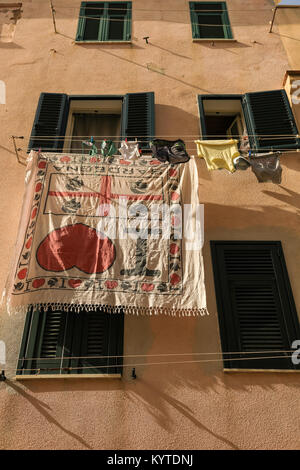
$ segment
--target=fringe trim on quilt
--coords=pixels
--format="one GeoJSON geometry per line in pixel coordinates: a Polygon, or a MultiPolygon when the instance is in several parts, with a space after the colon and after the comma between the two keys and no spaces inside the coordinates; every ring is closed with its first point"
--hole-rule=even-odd
{"type": "Polygon", "coordinates": [[[37,303],[13,307],[12,309],[8,304],[7,309],[9,315],[16,314],[26,314],[29,308],[38,309],[44,308],[45,309],[51,308],[53,310],[61,310],[67,312],[76,312],[78,313],[85,310],[90,311],[105,310],[107,313],[116,314],[124,312],[125,314],[154,316],[157,315],[167,315],[175,317],[181,317],[202,316],[209,315],[207,308],[198,308],[174,309],[163,307],[122,306],[120,305],[114,306],[102,304],[82,304],[58,303],[52,302],[50,303],[37,303]]]}

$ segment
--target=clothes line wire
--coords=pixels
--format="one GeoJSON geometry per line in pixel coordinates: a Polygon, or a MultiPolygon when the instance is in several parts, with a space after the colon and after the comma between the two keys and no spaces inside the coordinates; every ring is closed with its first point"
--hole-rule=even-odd
{"type": "MultiPolygon", "coordinates": [[[[63,136],[44,135],[40,136],[32,136],[28,137],[20,136],[13,136],[17,139],[34,140],[44,139],[51,140],[73,140],[90,139],[92,135],[74,136],[63,136]]],[[[255,137],[260,138],[265,137],[269,137],[273,139],[290,138],[294,137],[299,138],[300,134],[247,134],[246,138],[247,137],[255,137]]],[[[167,137],[178,137],[179,134],[175,135],[157,135],[153,136],[145,135],[143,136],[139,135],[138,138],[144,137],[151,140],[158,139],[158,138],[163,139],[167,137]]],[[[242,138],[246,136],[242,135],[237,134],[232,136],[228,139],[228,135],[219,135],[209,134],[209,137],[220,137],[225,138],[222,140],[231,140],[233,138],[242,138]]],[[[198,134],[180,134],[180,137],[193,137],[198,140],[205,140],[198,134]]],[[[115,138],[115,136],[103,135],[93,135],[92,138],[100,138],[106,140],[115,138]]],[[[122,143],[127,137],[127,142],[135,142],[135,140],[129,140],[134,138],[134,136],[128,136],[120,140],[114,140],[122,143]]],[[[193,140],[190,141],[193,142],[193,140]]]]}
{"type": "MultiPolygon", "coordinates": [[[[83,19],[95,20],[99,21],[116,22],[122,22],[122,23],[131,21],[131,19],[125,18],[125,17],[121,19],[111,18],[106,18],[102,16],[96,17],[98,16],[85,16],[79,15],[78,18],[83,19]]],[[[203,26],[210,27],[208,26],[216,27],[220,27],[227,26],[225,27],[236,26],[262,26],[262,24],[252,24],[254,23],[248,24],[236,24],[232,23],[228,24],[223,23],[221,24],[214,24],[196,23],[192,22],[191,25],[203,26]]],[[[212,41],[215,39],[208,38],[204,38],[207,39],[211,39],[212,41]]]]}
{"type": "MultiPolygon", "coordinates": [[[[142,9],[134,7],[135,8],[109,8],[110,11],[116,10],[117,11],[153,11],[153,9],[142,9]]],[[[262,11],[271,12],[274,10],[272,9],[252,9],[248,10],[226,9],[227,10],[225,11],[248,12],[252,11],[255,12],[262,11]]],[[[198,10],[196,9],[192,11],[199,12],[224,12],[225,10],[223,9],[205,9],[198,10]]],[[[61,6],[61,5],[57,7],[53,5],[55,9],[56,8],[80,10],[80,7],[61,6]]],[[[99,11],[103,8],[97,7],[91,7],[87,6],[83,8],[85,8],[89,10],[95,10],[99,11]]],[[[163,10],[155,9],[155,11],[165,12],[169,14],[171,12],[168,10],[163,10]]],[[[172,9],[172,12],[176,11],[177,12],[185,12],[190,10],[178,10],[172,9]]]]}
{"type": "MultiPolygon", "coordinates": [[[[134,354],[120,355],[116,355],[100,356],[102,355],[94,356],[71,356],[55,357],[55,359],[59,360],[66,359],[100,359],[123,358],[131,358],[154,357],[161,357],[184,356],[188,356],[195,355],[193,356],[206,355],[224,355],[257,354],[261,354],[266,353],[270,354],[281,353],[290,353],[295,351],[295,349],[285,350],[270,350],[248,351],[226,352],[218,351],[220,352],[201,352],[197,353],[193,352],[187,353],[169,353],[147,354],[140,354],[132,355],[134,354]]],[[[26,358],[23,357],[19,360],[49,360],[49,358],[36,357],[32,357],[26,358]]]]}
{"type": "MultiPolygon", "coordinates": [[[[112,364],[103,365],[103,364],[88,366],[65,367],[53,368],[16,368],[18,369],[11,368],[7,368],[4,370],[12,370],[16,372],[23,371],[43,371],[60,370],[58,371],[66,370],[71,371],[71,370],[94,369],[106,369],[119,367],[120,368],[131,367],[160,365],[185,364],[208,363],[213,362],[222,363],[225,361],[222,359],[199,359],[201,360],[181,361],[169,361],[151,362],[123,364],[112,364]]],[[[275,359],[285,359],[292,358],[294,355],[287,355],[283,356],[265,356],[261,357],[241,358],[231,358],[225,360],[236,361],[258,360],[275,359]]]]}

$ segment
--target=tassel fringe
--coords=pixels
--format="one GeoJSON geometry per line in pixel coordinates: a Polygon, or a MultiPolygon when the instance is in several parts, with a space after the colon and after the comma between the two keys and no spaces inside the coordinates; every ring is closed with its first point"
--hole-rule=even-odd
{"type": "Polygon", "coordinates": [[[161,307],[124,306],[118,305],[114,306],[102,304],[89,304],[51,303],[37,303],[18,306],[12,308],[8,305],[7,312],[8,310],[9,315],[18,314],[26,314],[29,309],[46,309],[59,310],[67,312],[78,312],[86,311],[91,312],[101,310],[111,314],[117,314],[122,313],[134,315],[150,316],[165,315],[176,317],[181,317],[202,316],[209,315],[207,308],[172,309],[171,308],[161,307]]]}

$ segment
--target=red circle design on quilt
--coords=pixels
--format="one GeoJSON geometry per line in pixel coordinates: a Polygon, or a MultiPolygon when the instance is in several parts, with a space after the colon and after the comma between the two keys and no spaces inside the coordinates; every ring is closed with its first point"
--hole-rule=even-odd
{"type": "Polygon", "coordinates": [[[18,278],[20,279],[24,279],[26,276],[27,272],[27,268],[23,268],[25,269],[20,270],[18,274],[18,278]]]}
{"type": "Polygon", "coordinates": [[[171,275],[170,280],[171,284],[174,285],[178,284],[179,283],[181,279],[179,275],[175,273],[171,275]]]}
{"type": "Polygon", "coordinates": [[[69,286],[73,288],[76,288],[80,286],[82,282],[80,279],[70,279],[68,282],[69,286]]]}
{"type": "Polygon", "coordinates": [[[173,169],[170,169],[169,172],[169,176],[171,177],[175,177],[177,174],[177,170],[173,169]]]}
{"type": "Polygon", "coordinates": [[[174,243],[170,245],[170,253],[174,255],[175,254],[179,252],[179,246],[174,243]]]}
{"type": "Polygon", "coordinates": [[[38,168],[40,169],[44,169],[46,166],[46,161],[42,161],[38,163],[38,168]]]}
{"type": "Polygon", "coordinates": [[[158,160],[155,160],[155,159],[149,162],[151,163],[149,164],[154,165],[159,165],[162,163],[158,160]]]}
{"type": "Polygon", "coordinates": [[[64,156],[60,158],[60,160],[62,163],[66,163],[70,162],[71,158],[68,156],[64,156]]]}
{"type": "Polygon", "coordinates": [[[41,190],[42,186],[42,184],[41,183],[37,183],[36,187],[35,188],[35,192],[39,192],[41,190]]]}
{"type": "Polygon", "coordinates": [[[99,236],[96,229],[78,222],[77,224],[69,225],[59,228],[49,233],[40,244],[37,250],[36,257],[39,264],[42,268],[48,271],[59,272],[66,271],[74,267],[88,274],[98,273],[102,273],[111,267],[115,260],[116,252],[115,247],[111,240],[103,234],[99,236]]]}
{"type": "Polygon", "coordinates": [[[26,249],[29,249],[31,247],[32,241],[33,238],[31,236],[25,245],[26,249]]]}
{"type": "Polygon", "coordinates": [[[130,165],[131,163],[131,162],[123,159],[119,161],[120,164],[125,165],[130,165]]]}
{"type": "Polygon", "coordinates": [[[154,288],[154,285],[153,284],[143,283],[141,287],[143,291],[147,292],[151,292],[154,288]]]}
{"type": "Polygon", "coordinates": [[[116,281],[107,281],[104,283],[105,285],[108,289],[113,289],[117,287],[118,286],[118,282],[116,281]]]}
{"type": "Polygon", "coordinates": [[[31,215],[31,219],[34,219],[37,213],[37,208],[34,208],[31,215]]]}
{"type": "Polygon", "coordinates": [[[174,201],[178,200],[180,197],[180,195],[178,193],[174,192],[171,194],[171,200],[174,201]]]}
{"type": "Polygon", "coordinates": [[[42,279],[43,278],[39,279],[35,279],[32,283],[32,287],[34,288],[38,288],[42,286],[43,284],[44,286],[45,280],[46,279],[42,279]]]}

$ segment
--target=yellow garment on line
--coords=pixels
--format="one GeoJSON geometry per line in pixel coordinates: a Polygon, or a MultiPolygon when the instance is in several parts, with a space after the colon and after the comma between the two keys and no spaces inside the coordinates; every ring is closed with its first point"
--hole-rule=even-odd
{"type": "Polygon", "coordinates": [[[197,144],[197,152],[199,157],[205,159],[208,169],[208,170],[225,169],[232,173],[236,171],[233,163],[233,159],[240,156],[237,145],[238,140],[234,139],[228,140],[198,140],[194,142],[197,144]]]}

